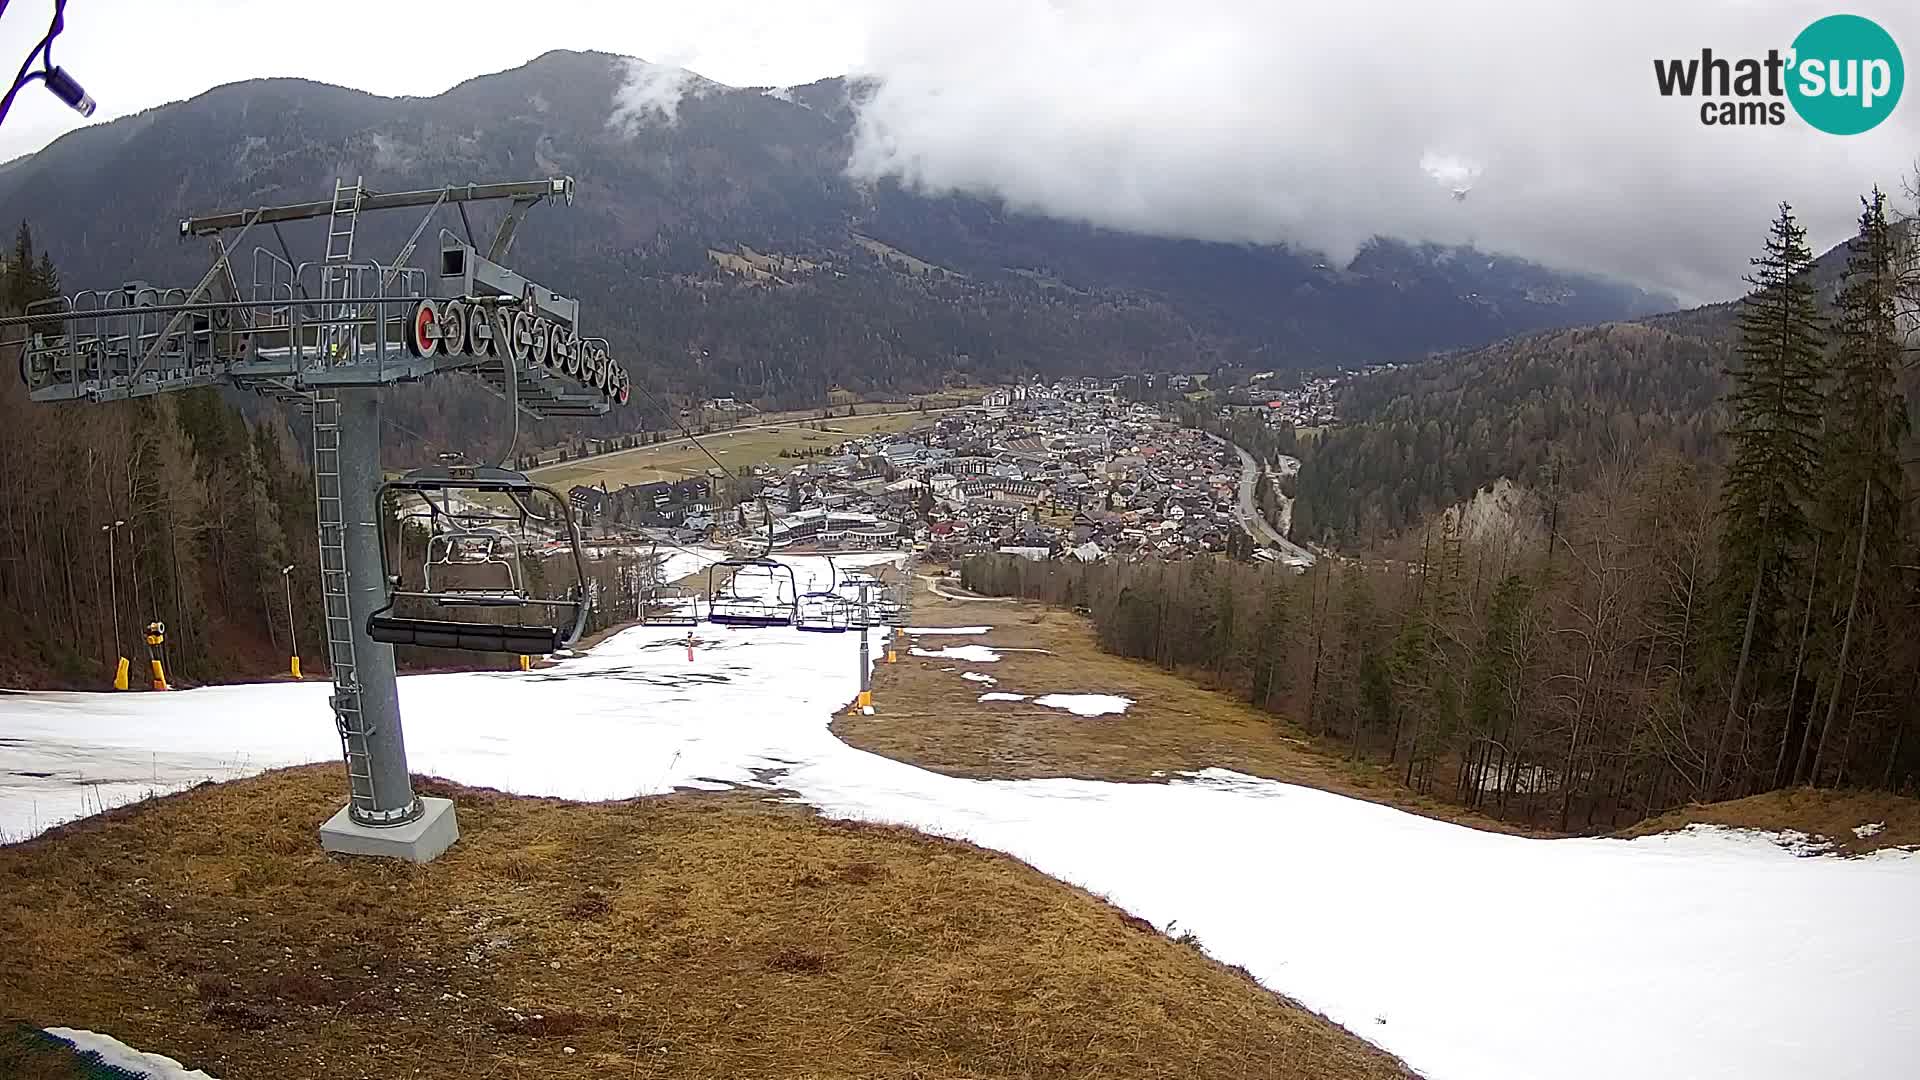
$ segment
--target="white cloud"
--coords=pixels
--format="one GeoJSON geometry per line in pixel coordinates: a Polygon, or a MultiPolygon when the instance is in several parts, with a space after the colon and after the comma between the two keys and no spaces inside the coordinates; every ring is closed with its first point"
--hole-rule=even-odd
{"type": "Polygon", "coordinates": [[[688,93],[699,94],[705,81],[683,67],[628,58],[623,83],[615,91],[609,125],[629,135],[641,128],[654,124],[670,127],[677,123],[679,104],[688,93]]]}
{"type": "MultiPolygon", "coordinates": [[[[457,19],[432,6],[341,0],[329,18],[378,28],[344,51],[285,48],[311,30],[305,9],[228,0],[92,0],[70,6],[56,55],[94,94],[105,120],[241,79],[290,74],[391,94],[435,94],[466,78],[515,66],[551,48],[595,49],[653,59],[622,95],[618,124],[671,123],[691,80],[682,69],[735,86],[788,86],[851,70],[877,78],[880,89],[864,107],[850,171],[858,177],[895,176],[929,189],[999,193],[1018,206],[1112,226],[1219,240],[1293,243],[1344,254],[1375,233],[1481,246],[1713,300],[1733,293],[1777,200],[1795,202],[1818,245],[1843,240],[1857,211],[1854,196],[1876,182],[1895,188],[1920,150],[1920,88],[1911,88],[1891,120],[1864,136],[1833,138],[1800,126],[1719,130],[1699,124],[1696,103],[1658,97],[1651,74],[1654,57],[1696,55],[1704,45],[1734,57],[1787,46],[1801,26],[1842,8],[1879,20],[1920,67],[1920,11],[1908,0],[1616,0],[1612,3],[1524,0],[1349,0],[1331,7],[1261,0],[573,0],[531,21],[513,0],[469,0],[457,19]],[[1478,167],[1470,198],[1460,199],[1421,162],[1478,167]],[[205,25],[222,25],[222,48],[209,54],[198,36],[205,25]],[[418,43],[438,42],[427,63],[418,43]]],[[[43,90],[26,88],[0,134],[0,157],[28,151],[80,121],[43,90]]],[[[22,55],[45,28],[46,10],[14,4],[0,23],[0,54],[22,55]]]]}
{"type": "MultiPolygon", "coordinates": [[[[1794,201],[1817,242],[1839,242],[1858,210],[1854,197],[1875,182],[1894,187],[1920,148],[1920,101],[1906,102],[1875,132],[1845,140],[1803,127],[1712,129],[1698,122],[1698,102],[1659,97],[1651,74],[1654,57],[1765,54],[1831,8],[1806,2],[1624,2],[1574,5],[1458,0],[1444,4],[1349,2],[1323,12],[1262,0],[971,0],[966,5],[905,5],[874,22],[864,68],[880,85],[862,110],[850,172],[859,178],[896,177],[922,190],[997,193],[1017,207],[1133,230],[1229,241],[1284,242],[1326,250],[1343,259],[1373,234],[1477,245],[1711,300],[1732,294],[1778,200],[1794,201]],[[1471,199],[1454,198],[1455,180],[1436,183],[1435,167],[1450,176],[1477,172],[1471,199]]],[[[1920,22],[1906,5],[1867,2],[1852,8],[1882,21],[1920,64],[1920,22]]]]}

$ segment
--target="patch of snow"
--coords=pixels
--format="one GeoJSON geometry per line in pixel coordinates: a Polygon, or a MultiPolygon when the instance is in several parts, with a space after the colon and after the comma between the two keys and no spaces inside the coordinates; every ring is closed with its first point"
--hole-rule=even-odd
{"type": "Polygon", "coordinates": [[[714,548],[692,547],[684,550],[663,548],[660,552],[659,578],[665,582],[675,582],[695,574],[703,574],[712,565],[729,557],[726,552],[714,548]]]}
{"type": "MultiPolygon", "coordinates": [[[[1867,1080],[1908,1074],[1920,1035],[1920,949],[1911,914],[1920,908],[1920,855],[1891,851],[1854,859],[1797,856],[1766,835],[1699,829],[1638,839],[1538,839],[1486,833],[1334,794],[1217,769],[1143,785],[1068,779],[985,781],[945,776],[846,746],[828,726],[858,688],[845,637],[796,630],[700,628],[708,643],[686,662],[682,628],[633,627],[576,658],[533,671],[420,674],[399,680],[413,771],[519,793],[585,800],[620,799],[718,783],[789,795],[833,817],[903,825],[1001,850],[1163,928],[1177,921],[1214,955],[1395,1054],[1431,1080],[1535,1080],[1547,1061],[1556,1080],[1683,1076],[1697,1080],[1867,1080]],[[1520,942],[1525,976],[1489,957],[1488,942],[1520,942]],[[1408,901],[1409,882],[1459,882],[1408,901]]],[[[144,693],[0,693],[0,829],[16,840],[123,797],[304,762],[339,760],[326,683],[311,681],[144,693]]]]}
{"type": "Polygon", "coordinates": [[[1036,704],[1067,711],[1086,717],[1123,713],[1135,701],[1123,696],[1099,694],[1048,694],[1035,699],[1036,704]]]}
{"type": "Polygon", "coordinates": [[[934,635],[977,635],[991,632],[992,626],[969,626],[965,627],[904,627],[904,632],[911,636],[934,635]]]}
{"type": "Polygon", "coordinates": [[[981,702],[998,701],[1009,701],[1013,702],[1024,701],[1028,699],[1027,695],[1002,692],[989,692],[979,696],[977,700],[981,702]]]}
{"type": "Polygon", "coordinates": [[[45,1029],[46,1033],[74,1045],[82,1054],[97,1057],[101,1064],[147,1080],[215,1080],[202,1070],[190,1070],[177,1061],[163,1055],[138,1051],[109,1036],[82,1029],[51,1027],[45,1029]]]}
{"type": "Polygon", "coordinates": [[[1694,823],[1668,835],[1719,836],[1746,844],[1769,846],[1796,856],[1807,857],[1830,854],[1836,849],[1829,840],[1797,830],[1773,830],[1702,823],[1694,823]]]}
{"type": "Polygon", "coordinates": [[[910,647],[909,653],[914,656],[956,660],[982,663],[999,661],[1002,657],[992,649],[979,645],[966,645],[945,647],[938,650],[927,650],[917,647],[910,647]]]}
{"type": "Polygon", "coordinates": [[[1871,838],[1884,830],[1885,826],[1883,822],[1878,822],[1856,826],[1852,831],[1857,838],[1864,839],[1871,838]]]}
{"type": "Polygon", "coordinates": [[[989,685],[996,685],[998,680],[991,676],[980,673],[972,672],[963,672],[960,676],[964,679],[983,683],[989,685]]]}

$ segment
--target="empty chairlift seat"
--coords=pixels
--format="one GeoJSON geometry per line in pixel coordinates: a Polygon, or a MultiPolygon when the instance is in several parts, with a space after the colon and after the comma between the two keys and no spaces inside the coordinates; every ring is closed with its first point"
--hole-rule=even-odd
{"type": "Polygon", "coordinates": [[[761,627],[795,625],[798,617],[798,586],[793,570],[785,564],[762,557],[753,559],[735,559],[718,562],[709,567],[708,616],[709,622],[725,625],[761,627]],[[723,582],[718,575],[723,569],[732,571],[723,582]]]}
{"type": "Polygon", "coordinates": [[[393,645],[530,655],[546,654],[573,643],[583,631],[590,608],[583,549],[569,502],[552,488],[532,482],[522,473],[492,467],[452,466],[416,470],[381,486],[383,579],[389,584],[385,604],[368,618],[365,631],[372,640],[393,645]],[[394,563],[408,564],[409,548],[421,551],[413,574],[393,571],[394,563]]]}

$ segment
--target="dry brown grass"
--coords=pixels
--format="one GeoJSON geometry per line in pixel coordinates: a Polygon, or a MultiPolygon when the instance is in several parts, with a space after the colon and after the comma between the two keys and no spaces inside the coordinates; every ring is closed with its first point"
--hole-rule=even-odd
{"type": "Polygon", "coordinates": [[[878,666],[874,679],[876,715],[839,717],[832,729],[851,745],[946,774],[972,778],[1032,778],[1061,776],[1122,781],[1151,781],[1173,773],[1218,767],[1327,790],[1478,828],[1507,832],[1528,831],[1412,791],[1384,766],[1348,758],[1341,747],[1317,741],[1291,724],[1170,672],[1100,651],[1088,620],[1068,612],[1030,603],[954,602],[931,595],[921,583],[916,594],[913,624],[920,626],[990,625],[993,631],[977,637],[925,636],[918,641],[923,650],[978,642],[999,649],[1039,649],[1047,652],[1003,651],[999,662],[981,664],[910,656],[903,647],[896,664],[878,666]],[[1081,692],[1120,694],[1136,702],[1123,714],[1089,718],[1027,702],[979,702],[979,695],[990,690],[1034,695],[1081,692]],[[963,670],[991,675],[999,682],[992,686],[959,677],[963,670]]]}
{"type": "Polygon", "coordinates": [[[1114,908],[1002,855],[897,829],[825,821],[802,809],[735,795],[683,795],[625,803],[569,804],[427,782],[423,788],[456,798],[464,838],[429,866],[322,855],[313,831],[341,798],[338,767],[312,766],[195,790],[88,819],[0,852],[0,1017],[97,1029],[230,1080],[316,1076],[625,1077],[1406,1077],[1396,1060],[1114,908]]]}
{"type": "Polygon", "coordinates": [[[1802,787],[1762,794],[1732,801],[1684,807],[1637,824],[1619,835],[1640,836],[1680,829],[1695,823],[1775,831],[1794,830],[1827,840],[1837,850],[1847,854],[1861,854],[1885,848],[1920,846],[1920,800],[1884,792],[1822,790],[1802,787]],[[1885,827],[1870,838],[1857,837],[1853,828],[1878,823],[1885,827]]]}

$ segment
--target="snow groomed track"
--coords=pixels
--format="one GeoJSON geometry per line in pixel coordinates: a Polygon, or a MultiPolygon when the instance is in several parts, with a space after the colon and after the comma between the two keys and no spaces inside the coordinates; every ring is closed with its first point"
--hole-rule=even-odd
{"type": "MultiPolygon", "coordinates": [[[[975,781],[943,776],[846,746],[828,730],[832,712],[855,696],[858,637],[701,626],[695,660],[686,661],[685,628],[637,628],[612,637],[589,654],[532,672],[413,675],[399,684],[414,771],[529,794],[596,800],[727,785],[787,790],[829,815],[899,823],[1006,851],[1155,923],[1194,934],[1207,950],[1398,1055],[1433,1080],[1572,1078],[1877,1078],[1907,1075],[1920,1022],[1920,856],[1800,857],[1770,838],[1713,830],[1637,840],[1535,840],[1483,833],[1323,792],[1214,769],[1162,785],[1063,780],[975,781]]],[[[169,694],[0,694],[0,830],[10,840],[150,792],[337,756],[322,684],[229,686],[169,694]]],[[[825,570],[793,558],[800,580],[825,570]]]]}

